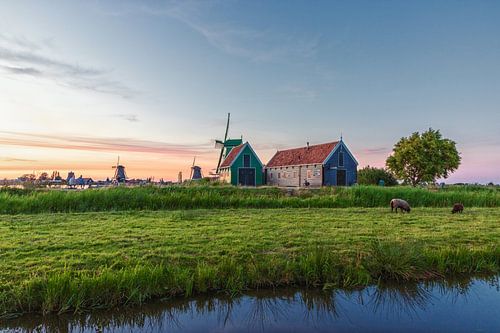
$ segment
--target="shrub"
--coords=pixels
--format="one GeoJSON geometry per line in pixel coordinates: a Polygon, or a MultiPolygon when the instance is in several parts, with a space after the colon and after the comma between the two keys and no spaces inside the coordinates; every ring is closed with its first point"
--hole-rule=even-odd
{"type": "Polygon", "coordinates": [[[394,186],[398,184],[396,179],[392,173],[382,168],[377,168],[368,166],[358,171],[358,183],[361,185],[378,185],[380,180],[384,180],[385,186],[394,186]]]}

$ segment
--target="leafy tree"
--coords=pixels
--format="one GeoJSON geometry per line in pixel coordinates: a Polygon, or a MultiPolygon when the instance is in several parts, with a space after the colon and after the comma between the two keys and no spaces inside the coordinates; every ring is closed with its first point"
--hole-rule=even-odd
{"type": "Polygon", "coordinates": [[[36,180],[36,176],[33,174],[24,174],[17,179],[23,182],[32,182],[36,180]]]}
{"type": "Polygon", "coordinates": [[[358,184],[363,185],[378,185],[380,180],[383,180],[386,186],[392,186],[397,185],[397,181],[393,174],[387,170],[383,168],[378,168],[367,166],[362,169],[358,171],[358,175],[357,176],[358,180],[358,184]]]}
{"type": "Polygon", "coordinates": [[[446,178],[457,169],[460,164],[461,158],[456,148],[456,143],[452,140],[443,138],[439,130],[430,129],[420,135],[417,131],[408,137],[403,137],[394,147],[392,155],[387,158],[386,163],[387,168],[394,173],[397,177],[414,186],[424,182],[434,182],[438,178],[446,178]]]}
{"type": "Polygon", "coordinates": [[[47,181],[49,178],[49,176],[47,172],[43,172],[39,175],[38,180],[41,181],[47,181]]]}
{"type": "Polygon", "coordinates": [[[62,180],[62,176],[61,178],[59,171],[53,171],[52,173],[51,180],[53,180],[57,181],[62,180]]]}

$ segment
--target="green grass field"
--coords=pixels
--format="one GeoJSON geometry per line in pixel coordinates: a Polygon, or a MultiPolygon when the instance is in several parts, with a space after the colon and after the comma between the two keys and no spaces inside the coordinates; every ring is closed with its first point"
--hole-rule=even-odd
{"type": "Polygon", "coordinates": [[[416,208],[409,214],[391,214],[389,208],[297,209],[251,209],[107,212],[43,214],[0,215],[0,315],[33,311],[70,311],[141,303],[151,298],[218,290],[240,291],[246,289],[284,285],[327,286],[354,286],[375,283],[380,279],[410,280],[464,273],[498,273],[500,265],[500,208],[467,208],[464,214],[451,215],[449,208],[416,208]]]}

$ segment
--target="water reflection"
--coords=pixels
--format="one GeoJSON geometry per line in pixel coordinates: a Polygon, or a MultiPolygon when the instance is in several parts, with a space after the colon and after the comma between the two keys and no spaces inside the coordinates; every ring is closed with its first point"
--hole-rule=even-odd
{"type": "Polygon", "coordinates": [[[280,290],[255,292],[240,296],[233,297],[223,294],[187,299],[166,300],[138,308],[96,312],[84,315],[36,316],[32,315],[6,321],[0,324],[0,329],[33,332],[129,332],[133,331],[158,332],[247,331],[306,331],[315,330],[358,331],[396,331],[403,328],[413,331],[426,330],[429,326],[444,323],[451,325],[459,320],[468,321],[468,325],[456,325],[457,330],[477,329],[466,316],[474,316],[472,323],[481,322],[481,313],[485,318],[480,327],[483,331],[500,331],[500,296],[499,277],[485,279],[474,279],[399,285],[383,285],[355,290],[338,290],[326,292],[315,290],[280,290]],[[439,323],[432,322],[431,318],[439,318],[439,323]],[[489,306],[486,312],[484,306],[489,306]],[[463,313],[457,313],[454,309],[463,313]]]}

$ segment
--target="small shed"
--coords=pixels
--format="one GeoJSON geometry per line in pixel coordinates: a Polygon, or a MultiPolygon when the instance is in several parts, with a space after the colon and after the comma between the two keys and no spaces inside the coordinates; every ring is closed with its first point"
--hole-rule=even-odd
{"type": "Polygon", "coordinates": [[[258,186],[263,184],[263,165],[255,152],[249,143],[247,142],[233,148],[225,158],[220,167],[219,173],[221,181],[241,186],[258,186]]]}

